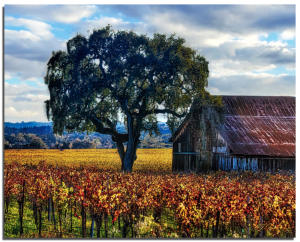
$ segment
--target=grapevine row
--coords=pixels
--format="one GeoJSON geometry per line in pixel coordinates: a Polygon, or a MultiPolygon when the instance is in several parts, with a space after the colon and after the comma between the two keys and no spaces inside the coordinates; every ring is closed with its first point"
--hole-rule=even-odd
{"type": "Polygon", "coordinates": [[[117,223],[123,237],[128,236],[130,230],[133,237],[143,236],[141,225],[150,217],[154,217],[152,222],[155,226],[149,237],[166,237],[166,230],[170,236],[187,237],[246,237],[250,238],[261,237],[295,237],[295,175],[248,173],[229,173],[221,172],[200,175],[194,174],[156,174],[137,172],[128,174],[112,171],[102,171],[95,167],[57,167],[42,163],[38,165],[22,165],[18,163],[11,163],[4,166],[4,187],[5,209],[6,214],[12,201],[17,201],[19,209],[20,236],[23,232],[23,221],[24,205],[26,201],[32,205],[33,217],[38,232],[42,237],[42,214],[43,210],[48,210],[48,220],[52,222],[57,233],[57,237],[63,237],[63,218],[68,213],[70,228],[71,232],[74,217],[80,218],[82,237],[88,236],[87,224],[87,216],[93,219],[91,230],[96,229],[97,237],[100,237],[100,228],[104,229],[106,238],[108,235],[108,220],[117,223]],[[173,231],[163,222],[163,214],[173,217],[176,227],[173,231]]]}

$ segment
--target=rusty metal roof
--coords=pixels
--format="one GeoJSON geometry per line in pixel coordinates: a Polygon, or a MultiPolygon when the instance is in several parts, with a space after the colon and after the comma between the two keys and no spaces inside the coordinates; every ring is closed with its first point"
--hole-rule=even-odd
{"type": "Polygon", "coordinates": [[[222,96],[222,100],[225,108],[225,114],[229,115],[250,116],[267,116],[288,117],[290,116],[295,118],[295,97],[281,96],[222,96]]]}
{"type": "MultiPolygon", "coordinates": [[[[286,157],[295,157],[295,97],[273,96],[222,96],[224,107],[224,124],[220,131],[221,134],[226,141],[232,154],[241,155],[271,156],[286,157]]],[[[191,116],[188,116],[175,133],[173,137],[173,142],[177,140],[188,124],[191,116]]]]}
{"type": "Polygon", "coordinates": [[[295,156],[295,97],[269,96],[222,96],[225,112],[225,119],[223,128],[221,129],[221,133],[227,142],[232,154],[249,155],[280,156],[281,157],[291,157],[295,156]]]}

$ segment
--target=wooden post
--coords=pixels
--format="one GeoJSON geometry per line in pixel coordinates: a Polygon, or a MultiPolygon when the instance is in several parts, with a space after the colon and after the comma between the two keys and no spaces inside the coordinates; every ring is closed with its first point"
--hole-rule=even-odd
{"type": "Polygon", "coordinates": [[[97,215],[96,218],[96,222],[97,234],[97,238],[100,238],[100,233],[102,222],[102,215],[97,215]]]}
{"type": "Polygon", "coordinates": [[[106,212],[104,215],[104,222],[105,234],[105,238],[108,238],[108,225],[107,227],[108,223],[108,216],[106,212]]]}
{"type": "Polygon", "coordinates": [[[60,209],[58,209],[58,213],[59,225],[59,237],[62,238],[62,210],[60,209]]]}
{"type": "Polygon", "coordinates": [[[258,158],[259,170],[262,171],[262,161],[263,160],[259,159],[258,158]]]}
{"type": "Polygon", "coordinates": [[[38,210],[39,218],[39,237],[41,237],[41,233],[42,223],[42,209],[40,206],[38,210]]]}
{"type": "Polygon", "coordinates": [[[123,217],[123,223],[122,234],[122,238],[126,238],[127,232],[127,230],[129,223],[128,219],[125,217],[126,215],[123,217]]]}
{"type": "Polygon", "coordinates": [[[33,214],[36,227],[37,229],[38,227],[38,219],[37,208],[36,203],[37,202],[33,201],[33,206],[32,204],[33,208],[33,214]]]}
{"type": "Polygon", "coordinates": [[[48,221],[51,221],[51,199],[49,196],[48,201],[48,221]]]}
{"type": "Polygon", "coordinates": [[[23,233],[23,219],[24,207],[25,191],[25,180],[23,180],[22,194],[21,201],[18,201],[19,205],[19,214],[20,230],[20,235],[24,234],[23,233]]]}
{"type": "Polygon", "coordinates": [[[93,238],[94,228],[94,223],[95,219],[93,214],[92,216],[92,220],[90,232],[90,237],[93,238]]]}
{"type": "Polygon", "coordinates": [[[72,201],[70,201],[70,231],[72,234],[73,225],[73,221],[72,216],[73,218],[72,209],[72,201]]]}
{"type": "Polygon", "coordinates": [[[216,225],[213,232],[213,237],[216,238],[217,238],[218,232],[219,223],[220,213],[221,212],[217,211],[217,213],[216,217],[217,215],[216,220],[216,225]]]}
{"type": "MultiPolygon", "coordinates": [[[[81,208],[82,224],[82,237],[84,238],[86,234],[86,214],[85,209],[83,203],[84,203],[84,199],[82,201],[81,208]]],[[[84,189],[84,198],[86,197],[86,192],[84,189]]]]}
{"type": "Polygon", "coordinates": [[[52,197],[51,196],[52,210],[52,217],[54,226],[54,230],[56,230],[56,226],[55,211],[54,202],[52,197]]]}

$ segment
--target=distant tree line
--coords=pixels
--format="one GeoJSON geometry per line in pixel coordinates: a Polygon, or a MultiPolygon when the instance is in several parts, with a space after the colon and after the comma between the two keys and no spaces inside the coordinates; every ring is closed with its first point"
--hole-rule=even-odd
{"type": "Polygon", "coordinates": [[[5,135],[4,142],[4,148],[7,149],[46,149],[50,148],[55,149],[90,149],[97,148],[97,141],[95,140],[90,140],[86,138],[82,140],[78,138],[72,141],[68,140],[64,138],[60,138],[54,142],[49,145],[46,144],[43,140],[43,139],[34,134],[28,134],[18,133],[17,135],[13,134],[9,135],[5,135]]]}
{"type": "MultiPolygon", "coordinates": [[[[4,149],[36,149],[41,149],[45,148],[52,149],[77,149],[110,148],[116,148],[116,146],[109,135],[105,135],[94,132],[89,133],[85,132],[72,132],[70,133],[64,132],[61,136],[53,134],[53,129],[51,125],[46,125],[40,126],[44,123],[37,123],[32,124],[28,123],[17,124],[19,123],[4,123],[4,149]]],[[[160,135],[153,133],[151,135],[147,132],[141,134],[139,148],[167,148],[173,146],[169,141],[171,133],[168,127],[164,122],[158,125],[160,135]]],[[[121,132],[125,132],[125,128],[121,127],[120,126],[121,132]]]]}
{"type": "Polygon", "coordinates": [[[7,148],[20,149],[47,149],[48,147],[45,143],[41,138],[34,134],[26,134],[20,133],[16,135],[15,134],[7,135],[5,137],[4,144],[4,148],[9,149],[7,148]]]}
{"type": "MultiPolygon", "coordinates": [[[[62,149],[60,150],[69,149],[85,149],[108,148],[116,148],[114,144],[109,140],[104,140],[104,142],[99,138],[90,137],[86,135],[68,135],[51,138],[47,135],[43,135],[39,136],[35,134],[28,134],[20,133],[16,134],[12,133],[12,134],[4,136],[4,148],[7,149],[62,149]]],[[[140,148],[170,148],[172,145],[166,142],[164,136],[157,136],[146,134],[141,141],[140,148]]]]}

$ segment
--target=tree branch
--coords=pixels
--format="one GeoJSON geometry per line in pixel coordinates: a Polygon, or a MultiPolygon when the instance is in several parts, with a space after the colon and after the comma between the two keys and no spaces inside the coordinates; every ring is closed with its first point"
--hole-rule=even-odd
{"type": "Polygon", "coordinates": [[[112,140],[115,142],[120,141],[120,142],[124,142],[128,141],[128,134],[121,134],[117,132],[115,128],[113,128],[112,125],[113,125],[111,121],[107,119],[106,120],[105,122],[108,122],[108,126],[112,126],[109,128],[104,127],[103,122],[94,115],[91,115],[90,113],[89,118],[95,126],[96,127],[96,131],[102,134],[107,134],[112,136],[112,140]]]}

